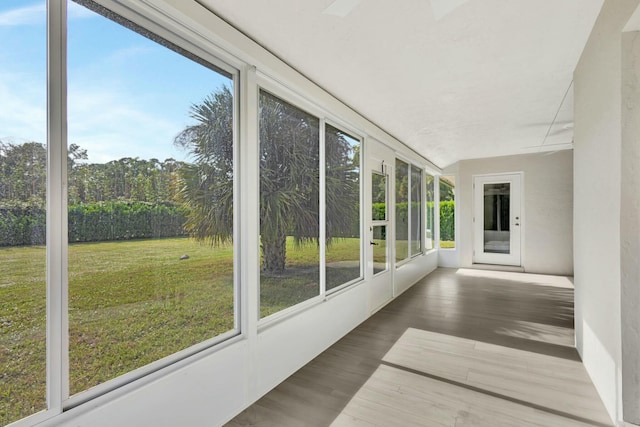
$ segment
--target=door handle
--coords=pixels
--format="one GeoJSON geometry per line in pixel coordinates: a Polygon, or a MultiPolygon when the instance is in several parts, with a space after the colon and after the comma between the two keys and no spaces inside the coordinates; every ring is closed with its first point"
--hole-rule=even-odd
{"type": "Polygon", "coordinates": [[[376,243],[372,241],[370,241],[370,245],[376,245],[376,246],[380,244],[378,243],[376,243]]]}

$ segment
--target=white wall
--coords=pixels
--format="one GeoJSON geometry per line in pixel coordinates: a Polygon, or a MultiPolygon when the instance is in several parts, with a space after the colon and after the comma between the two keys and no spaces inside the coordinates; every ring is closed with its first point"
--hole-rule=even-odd
{"type": "Polygon", "coordinates": [[[515,172],[524,172],[522,201],[523,205],[522,218],[522,265],[526,272],[547,274],[566,275],[573,275],[573,221],[572,217],[573,199],[573,154],[570,149],[553,153],[531,154],[459,161],[456,198],[459,220],[459,245],[461,267],[470,267],[473,262],[473,175],[515,172]]]}
{"type": "MultiPolygon", "coordinates": [[[[340,102],[197,4],[180,0],[155,1],[152,8],[144,2],[122,1],[120,6],[107,0],[98,0],[130,18],[135,18],[134,11],[187,39],[196,42],[205,51],[223,59],[240,69],[241,97],[240,159],[242,174],[240,200],[244,209],[240,215],[242,269],[239,273],[242,292],[240,304],[242,327],[241,335],[80,405],[39,424],[43,426],[181,426],[214,426],[223,424],[270,390],[370,316],[371,289],[368,281],[364,281],[323,299],[318,297],[288,315],[267,324],[260,323],[257,318],[259,253],[257,205],[258,195],[257,90],[256,81],[272,78],[285,86],[292,95],[311,102],[319,111],[325,111],[366,138],[373,137],[416,164],[438,171],[436,167],[340,102]]],[[[437,267],[437,250],[417,257],[394,271],[394,287],[396,296],[437,267]]],[[[28,418],[19,425],[30,425],[28,418]]]]}
{"type": "MultiPolygon", "coordinates": [[[[640,102],[640,21],[623,34],[622,92],[623,96],[622,120],[621,205],[621,281],[622,393],[622,399],[624,420],[640,425],[640,262],[640,189],[640,102]]],[[[640,6],[633,15],[640,19],[640,6]]]]}
{"type": "Polygon", "coordinates": [[[620,272],[621,182],[621,60],[621,31],[638,4],[638,0],[606,0],[574,74],[575,132],[574,139],[574,247],[576,340],[579,353],[612,419],[617,422],[621,420],[621,276],[620,272]]]}

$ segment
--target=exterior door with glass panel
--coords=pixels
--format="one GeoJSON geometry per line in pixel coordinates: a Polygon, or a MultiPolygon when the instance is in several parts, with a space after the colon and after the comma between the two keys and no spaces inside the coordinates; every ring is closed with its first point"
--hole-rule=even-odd
{"type": "Polygon", "coordinates": [[[474,177],[474,262],[478,263],[517,266],[521,266],[521,231],[522,227],[521,196],[521,189],[522,173],[508,174],[474,177]]]}
{"type": "Polygon", "coordinates": [[[369,139],[367,147],[367,170],[369,195],[366,199],[368,204],[368,230],[367,273],[370,285],[370,308],[373,313],[393,297],[393,284],[391,264],[391,251],[393,240],[390,219],[390,214],[392,207],[389,202],[390,198],[392,169],[394,158],[394,153],[384,145],[369,139]]]}

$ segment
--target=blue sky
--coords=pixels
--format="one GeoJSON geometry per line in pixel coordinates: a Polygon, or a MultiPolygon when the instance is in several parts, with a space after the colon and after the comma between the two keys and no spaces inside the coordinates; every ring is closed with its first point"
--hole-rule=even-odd
{"type": "MultiPolygon", "coordinates": [[[[94,13],[69,1],[68,46],[68,112],[69,142],[78,144],[89,151],[89,162],[103,162],[124,157],[156,158],[162,160],[171,157],[184,160],[185,154],[172,146],[173,138],[186,126],[193,123],[188,114],[191,105],[202,101],[206,95],[225,84],[230,85],[229,79],[94,13]]],[[[46,142],[46,80],[45,1],[1,0],[0,5],[0,116],[0,139],[10,139],[16,142],[31,141],[46,142]]]]}

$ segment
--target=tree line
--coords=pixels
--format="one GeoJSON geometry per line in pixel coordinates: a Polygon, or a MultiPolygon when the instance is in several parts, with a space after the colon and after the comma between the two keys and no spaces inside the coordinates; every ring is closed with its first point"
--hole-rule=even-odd
{"type": "MultiPolygon", "coordinates": [[[[76,144],[70,144],[68,152],[68,205],[87,204],[117,200],[124,201],[136,201],[152,203],[175,203],[180,169],[185,167],[186,163],[171,158],[160,161],[156,159],[147,160],[138,158],[126,157],[104,163],[87,163],[88,156],[87,151],[76,144]]],[[[0,205],[5,207],[24,205],[44,207],[46,200],[46,166],[47,150],[44,144],[36,142],[28,142],[21,144],[15,144],[0,141],[0,205]]]]}

